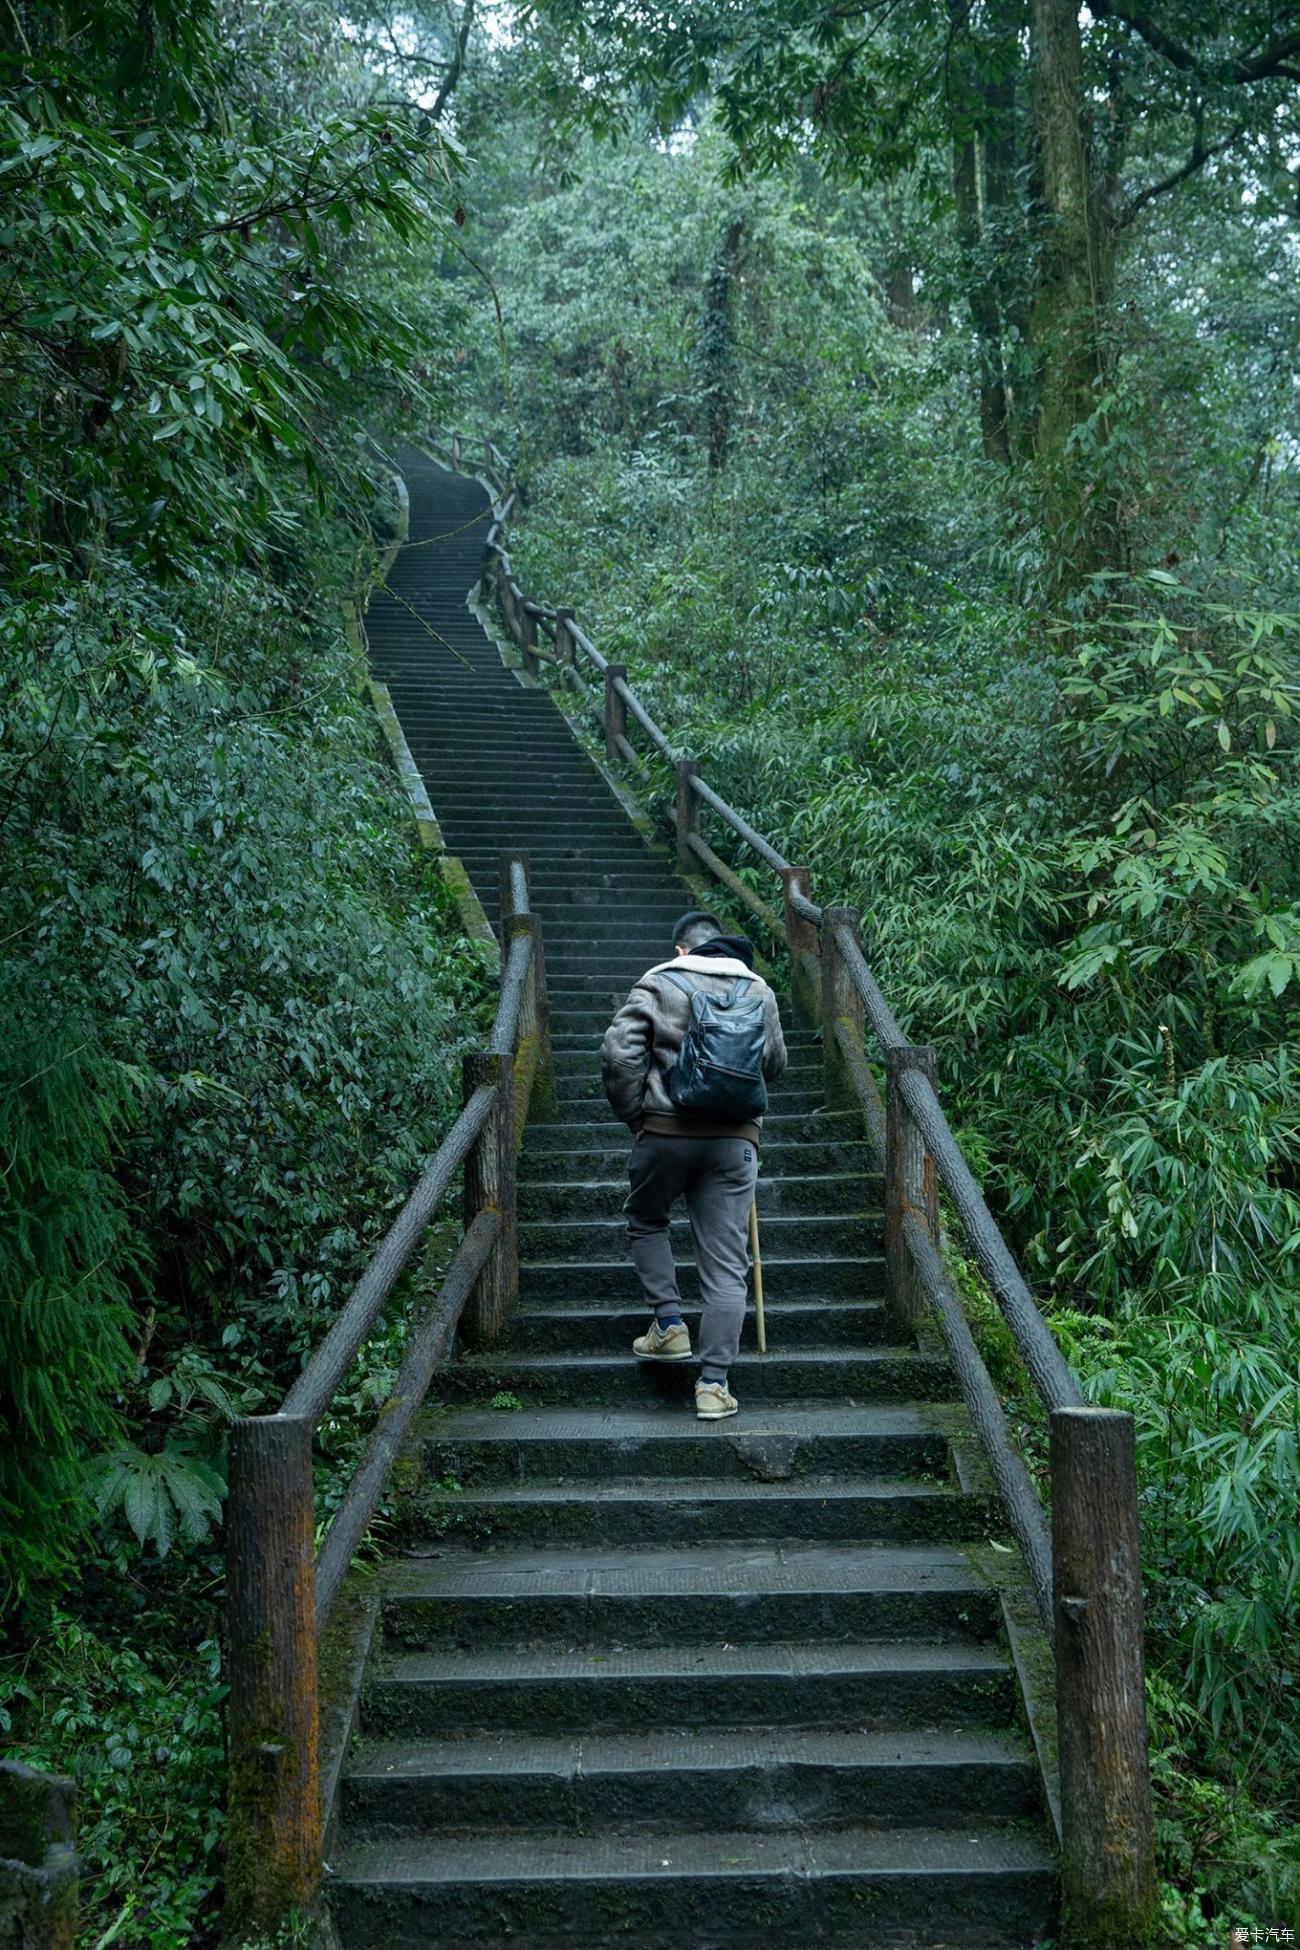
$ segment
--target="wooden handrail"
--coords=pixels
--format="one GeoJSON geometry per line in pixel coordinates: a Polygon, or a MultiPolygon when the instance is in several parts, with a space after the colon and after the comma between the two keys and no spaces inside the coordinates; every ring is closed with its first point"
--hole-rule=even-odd
{"type": "Polygon", "coordinates": [[[375,1251],[328,1333],[289,1390],[278,1414],[237,1419],[232,1428],[226,1508],[227,1580],[226,1614],[228,1867],[225,1920],[232,1933],[276,1930],[292,1910],[309,1906],[320,1878],[322,1834],[317,1755],[318,1730],[317,1641],[385,1489],[398,1448],[459,1325],[471,1324],[476,1341],[491,1340],[505,1325],[519,1285],[514,1157],[533,1096],[550,1088],[549,1018],[540,931],[531,909],[526,855],[507,853],[502,860],[502,977],[488,1052],[465,1057],[462,1110],[375,1251]],[[458,1173],[464,1171],[464,1233],[431,1306],[409,1333],[402,1366],[318,1551],[314,1550],[313,1436],[458,1173]]]}
{"type": "Polygon", "coordinates": [[[463,1109],[374,1254],[326,1336],[288,1392],[278,1413],[307,1418],[314,1432],[332,1402],[341,1381],[368,1335],[473,1144],[477,1141],[494,1107],[494,1091],[480,1088],[463,1109]]]}
{"type": "Polygon", "coordinates": [[[501,1214],[494,1210],[482,1210],[471,1223],[453,1257],[434,1304],[407,1345],[405,1358],[387,1401],[321,1545],[316,1564],[315,1611],[317,1633],[323,1629],[339,1587],[359,1547],[384,1491],[403,1437],[423,1401],[435,1369],[453,1335],[465,1303],[502,1231],[501,1214]]]}
{"type": "MultiPolygon", "coordinates": [[[[1087,1914],[1113,1915],[1155,1886],[1141,1656],[1137,1506],[1131,1416],[1086,1407],[1081,1389],[1038,1309],[949,1125],[934,1083],[934,1051],[909,1044],[862,951],[856,914],[814,902],[804,873],[707,784],[696,761],[676,757],[671,739],[640,704],[622,666],[604,658],[567,608],[550,611],[522,596],[502,542],[496,544],[494,577],[504,617],[536,676],[535,622],[546,612],[555,617],[559,681],[576,689],[602,720],[607,758],[646,763],[629,739],[629,719],[645,733],[655,753],[674,767],[677,858],[684,871],[702,865],[787,945],[796,1002],[821,1025],[829,1095],[857,1103],[886,1179],[886,1246],[891,1304],[906,1326],[931,1317],[942,1335],[1011,1528],[1021,1546],[1037,1609],[1058,1650],[1058,1717],[1075,1716],[1071,1739],[1062,1735],[1061,1823],[1067,1861],[1088,1861],[1089,1877],[1072,1882],[1072,1930],[1087,1914]],[[1050,1536],[1038,1490],[1012,1442],[1006,1418],[944,1263],[938,1225],[941,1184],[1051,1422],[1053,1502],[1050,1536]],[[710,846],[699,831],[700,807],[706,807],[783,882],[780,918],[710,846]],[[1104,1572],[1096,1546],[1097,1512],[1090,1499],[1084,1455],[1101,1457],[1116,1553],[1104,1572]],[[868,1026],[884,1060],[888,1088],[884,1100],[863,1047],[868,1026]],[[1077,1567],[1091,1591],[1062,1591],[1062,1564],[1077,1567]],[[1093,1614],[1100,1623],[1080,1653],[1076,1621],[1093,1614]],[[601,682],[591,687],[574,667],[579,652],[601,682]],[[1114,1767],[1097,1766],[1097,1754],[1114,1758],[1114,1767]]],[[[498,493],[518,493],[505,461],[492,449],[503,471],[498,493]]]]}
{"type": "Polygon", "coordinates": [[[732,830],[767,864],[779,872],[792,864],[716,793],[697,773],[691,780],[691,789],[696,796],[715,811],[732,830]]]}

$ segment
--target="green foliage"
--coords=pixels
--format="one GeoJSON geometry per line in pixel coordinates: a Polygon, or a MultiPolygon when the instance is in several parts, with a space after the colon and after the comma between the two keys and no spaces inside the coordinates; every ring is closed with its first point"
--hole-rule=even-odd
{"type": "Polygon", "coordinates": [[[329,406],[357,410],[356,375],[371,389],[420,351],[395,313],[355,290],[342,240],[372,224],[410,241],[440,206],[431,184],[447,189],[447,144],[418,112],[368,104],[334,52],[338,86],[330,104],[267,121],[246,73],[233,69],[212,4],[155,6],[147,35],[132,5],[27,9],[26,50],[10,49],[0,61],[0,180],[4,185],[9,296],[0,332],[0,368],[8,409],[0,419],[0,458],[9,504],[3,552],[24,569],[48,557],[48,543],[75,550],[83,566],[102,549],[120,549],[158,569],[201,559],[214,538],[261,555],[291,534],[299,517],[280,487],[286,460],[335,495],[346,482],[317,418],[329,406]]]}
{"type": "MultiPolygon", "coordinates": [[[[454,1069],[482,998],[484,964],[422,851],[358,687],[365,652],[340,624],[340,604],[363,593],[397,524],[376,441],[443,400],[464,305],[457,293],[415,293],[412,272],[456,234],[457,143],[369,63],[381,26],[296,0],[280,8],[115,4],[9,8],[0,23],[0,570],[0,1227],[0,1610],[6,1634],[0,1682],[16,1751],[79,1778],[87,1942],[146,1950],[210,1939],[222,1788],[213,1532],[220,1516],[227,1421],[280,1398],[455,1113],[454,1069]]],[[[321,1506],[326,1515],[403,1331],[404,1288],[374,1334],[322,1439],[321,1506]]]]}
{"type": "Polygon", "coordinates": [[[132,1372],[128,1332],[132,1278],[143,1269],[143,1255],[131,1228],[129,1207],[113,1171],[115,1144],[138,1104],[139,1084],[120,1060],[103,1053],[90,1023],[49,1007],[18,955],[24,942],[11,940],[0,953],[5,997],[5,1033],[0,1036],[0,1150],[8,1167],[0,1176],[0,1416],[8,1433],[0,1466],[0,1522],[5,1538],[3,1582],[11,1591],[51,1575],[66,1575],[72,1563],[71,1539],[86,1516],[85,1456],[114,1434],[113,1396],[132,1372]],[[74,1363],[79,1386],[66,1385],[74,1363]]]}
{"type": "Polygon", "coordinates": [[[25,1759],[58,1772],[74,1765],[81,1796],[79,1845],[93,1937],[129,1950],[167,1950],[194,1941],[194,1919],[217,1884],[221,1819],[217,1787],[223,1765],[219,1647],[211,1639],[196,1646],[151,1644],[136,1651],[61,1610],[50,1617],[38,1660],[0,1668],[0,1726],[20,1739],[25,1759]]]}
{"type": "MultiPolygon", "coordinates": [[[[870,960],[906,1029],[937,1046],[945,1098],[1068,1356],[1094,1398],[1132,1410],[1138,1431],[1166,1930],[1189,1950],[1243,1915],[1269,1921],[1293,1914],[1300,1708],[1293,1624],[1300,1582],[1300,1341],[1300,1092],[1291,1058],[1300,956],[1296,701],[1300,672],[1292,568],[1299,529],[1293,400],[1275,388],[1265,345],[1287,341],[1266,294],[1248,309],[1277,244],[1267,223],[1216,258],[1208,245],[1212,186],[1161,222],[1158,260],[1122,270],[1132,311],[1118,329],[1111,391],[1080,435],[1096,494],[1123,517],[1126,566],[1073,583],[1053,556],[1032,469],[992,482],[958,391],[965,355],[953,319],[889,318],[879,303],[883,197],[854,204],[791,170],[736,189],[708,121],[669,151],[580,152],[587,177],[538,197],[513,183],[497,263],[516,321],[529,514],[512,538],[515,569],[530,596],[572,605],[605,654],[627,664],[649,709],[731,803],[812,870],[818,897],[860,906],[870,960]],[[722,224],[741,207],[746,237],[728,347],[732,439],[725,472],[710,477],[696,334],[722,224]],[[577,340],[598,338],[596,280],[553,286],[540,238],[565,226],[599,240],[626,376],[567,361],[577,340]],[[1177,251],[1196,247],[1205,273],[1194,289],[1176,275],[1177,251]],[[682,240],[671,276],[655,270],[671,239],[682,240]],[[620,267],[634,266],[640,327],[620,267]]],[[[1031,1468],[1044,1462],[1045,1431],[996,1307],[958,1259],[963,1297],[1031,1468]]],[[[771,878],[714,823],[707,837],[764,894],[771,878]]],[[[929,287],[957,290],[942,238],[917,250],[929,287]]]]}

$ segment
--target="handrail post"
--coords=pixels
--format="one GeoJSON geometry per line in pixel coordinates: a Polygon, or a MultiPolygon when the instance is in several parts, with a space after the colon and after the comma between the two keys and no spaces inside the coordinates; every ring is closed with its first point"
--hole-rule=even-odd
{"type": "Polygon", "coordinates": [[[537,681],[541,673],[541,662],[536,653],[537,635],[537,620],[522,600],[517,603],[518,620],[518,632],[525,674],[537,681]]]}
{"type": "Polygon", "coordinates": [[[453,433],[451,441],[451,453],[453,469],[459,472],[462,454],[462,442],[460,433],[453,433]]]}
{"type": "Polygon", "coordinates": [[[559,607],[555,613],[555,650],[561,676],[572,673],[576,676],[576,647],[571,628],[576,613],[570,608],[559,607]]]}
{"type": "Polygon", "coordinates": [[[1145,1950],[1155,1936],[1156,1884],[1143,1665],[1142,1610],[1134,1426],[1131,1414],[1085,1405],[1058,1409],[1051,1413],[1053,1597],[1062,1826],[1062,1943],[1066,1950],[1105,1950],[1122,1942],[1145,1950]]]}
{"type": "Polygon", "coordinates": [[[919,1070],[933,1085],[936,1077],[935,1052],[931,1046],[911,1045],[885,1049],[887,1081],[886,1112],[885,1207],[886,1272],[888,1304],[895,1322],[906,1331],[913,1331],[926,1312],[925,1296],[915,1273],[903,1231],[903,1219],[910,1210],[920,1217],[934,1243],[939,1240],[937,1171],[903,1097],[900,1082],[904,1071],[919,1070]]]}
{"type": "Polygon", "coordinates": [[[845,965],[836,932],[841,925],[849,930],[855,940],[859,940],[860,917],[856,910],[848,907],[825,907],[821,929],[821,1015],[824,1071],[828,1104],[857,1107],[860,1101],[847,1073],[837,1034],[842,1027],[861,1050],[865,1041],[865,1010],[863,1000],[845,965]]]}
{"type": "Polygon", "coordinates": [[[617,740],[627,738],[627,713],[626,704],[616,687],[619,681],[626,681],[627,671],[623,664],[608,663],[605,670],[604,729],[606,756],[613,761],[623,757],[617,740]]]}
{"type": "MultiPolygon", "coordinates": [[[[500,909],[503,924],[518,913],[529,911],[531,896],[531,862],[528,850],[513,848],[502,852],[499,865],[499,887],[500,909]],[[516,881],[521,872],[523,881],[523,904],[516,898],[516,881]]],[[[503,971],[507,946],[504,925],[501,936],[503,971]]]]}
{"type": "Polygon", "coordinates": [[[698,832],[701,806],[692,784],[700,769],[697,761],[686,759],[677,761],[674,767],[676,787],[675,820],[677,865],[683,870],[698,871],[698,864],[690,844],[691,836],[698,832]]]}
{"type": "Polygon", "coordinates": [[[226,1920],[232,1928],[275,1933],[291,1912],[311,1904],[319,1879],[322,1840],[319,1784],[317,1660],[314,1581],[313,1421],[309,1417],[275,1416],[236,1419],[231,1426],[225,1512],[227,1732],[228,1754],[226,1920]]]}
{"type": "Polygon", "coordinates": [[[805,1019],[817,1023],[820,1007],[820,977],[815,973],[818,956],[818,936],[815,924],[799,913],[793,904],[792,895],[796,892],[811,902],[810,878],[807,868],[793,866],[780,869],[782,885],[786,941],[789,956],[792,992],[796,1006],[805,1019]]]}
{"type": "Polygon", "coordinates": [[[528,985],[525,995],[515,1067],[515,1094],[514,1111],[516,1150],[522,1143],[523,1125],[534,1107],[549,1106],[554,1100],[554,1077],[544,950],[540,921],[531,910],[531,862],[526,850],[512,849],[502,854],[499,873],[502,963],[503,971],[512,941],[523,931],[532,940],[528,985]],[[515,891],[522,877],[522,904],[515,891]]]}
{"type": "Polygon", "coordinates": [[[472,1051],[464,1057],[462,1069],[462,1097],[466,1104],[481,1084],[495,1085],[497,1093],[493,1108],[476,1143],[466,1157],[464,1172],[464,1222],[467,1229],[483,1208],[499,1211],[502,1229],[462,1314],[461,1328],[470,1347],[490,1347],[504,1331],[518,1294],[518,1268],[513,1055],[472,1051]]]}
{"type": "Polygon", "coordinates": [[[531,940],[529,979],[521,1025],[520,1047],[516,1059],[515,1117],[516,1125],[516,1150],[522,1145],[525,1118],[537,1110],[552,1107],[555,1093],[553,1057],[541,926],[536,914],[513,916],[509,923],[508,943],[524,932],[531,940]]]}

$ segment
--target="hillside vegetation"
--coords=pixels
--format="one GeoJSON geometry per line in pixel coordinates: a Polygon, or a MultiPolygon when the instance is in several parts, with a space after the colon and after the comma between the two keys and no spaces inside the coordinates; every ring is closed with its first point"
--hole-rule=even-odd
{"type": "MultiPolygon", "coordinates": [[[[1043,356],[1007,317],[1001,341],[1020,429],[999,449],[982,423],[975,276],[997,244],[964,245],[942,148],[898,158],[782,153],[755,167],[743,139],[768,112],[754,96],[701,97],[672,140],[657,137],[647,75],[668,49],[625,46],[611,7],[600,47],[626,93],[618,143],[573,132],[560,160],[546,127],[528,126],[544,166],[525,177],[496,139],[478,213],[511,335],[511,389],[484,356],[481,383],[493,425],[514,426],[529,497],[513,556],[528,594],[572,606],[605,655],[628,664],[643,700],[730,801],[813,873],[817,897],[860,907],[869,956],[906,1030],[937,1045],[945,1095],[1063,1347],[1095,1398],[1136,1416],[1148,1587],[1149,1669],[1170,1941],[1207,1946],[1217,1920],[1293,1920],[1300,1900],[1295,1791],[1300,1751],[1294,1624],[1300,1578],[1300,1105],[1293,1042],[1300,997],[1297,711],[1300,695],[1294,216],[1280,211],[1262,144],[1148,202],[1115,253],[1104,353],[1078,422],[1055,452],[1043,427],[1043,356]],[[1075,475],[1075,521],[1052,474],[1075,475]]],[[[970,1276],[971,1309],[1032,1453],[1046,1446],[996,1315],[970,1276]]],[[[574,63],[599,64],[565,9],[545,7],[574,63]]],[[[574,78],[552,46],[545,75],[562,98],[574,78]]],[[[1024,212],[1016,241],[1027,278],[1035,216],[1024,212]]]]}
{"type": "MultiPolygon", "coordinates": [[[[220,1512],[228,1418],[278,1399],[454,1112],[459,1053],[478,1025],[485,972],[413,838],[358,685],[363,653],[342,619],[376,576],[399,517],[380,450],[402,433],[456,421],[514,451],[528,492],[515,561],[531,595],[568,603],[721,791],[813,873],[817,896],[859,906],[870,958],[909,1033],[937,1045],[944,1099],[1062,1345],[1095,1399],[1132,1409],[1138,1430],[1165,1934],[1174,1950],[1221,1950],[1231,1923],[1300,1927],[1300,1519],[1300,1100],[1293,1046],[1300,999],[1300,477],[1296,38],[1284,8],[1017,0],[695,0],[674,10],[610,0],[325,9],[312,0],[25,5],[0,16],[0,1347],[0,1726],[13,1750],[82,1784],[86,1950],[164,1950],[216,1942],[221,1832],[220,1512]]],[[[407,1291],[361,1358],[320,1451],[320,1515],[401,1350],[407,1291]]],[[[979,1280],[959,1267],[973,1322],[1032,1462],[1047,1437],[979,1280]]]]}

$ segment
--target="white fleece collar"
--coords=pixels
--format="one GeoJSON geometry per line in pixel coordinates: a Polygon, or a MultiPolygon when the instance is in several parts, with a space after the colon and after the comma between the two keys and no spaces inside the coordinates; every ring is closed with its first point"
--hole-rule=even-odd
{"type": "Polygon", "coordinates": [[[763,979],[737,958],[711,956],[707,957],[688,954],[657,965],[646,972],[650,975],[667,972],[747,978],[757,981],[763,979]]]}

